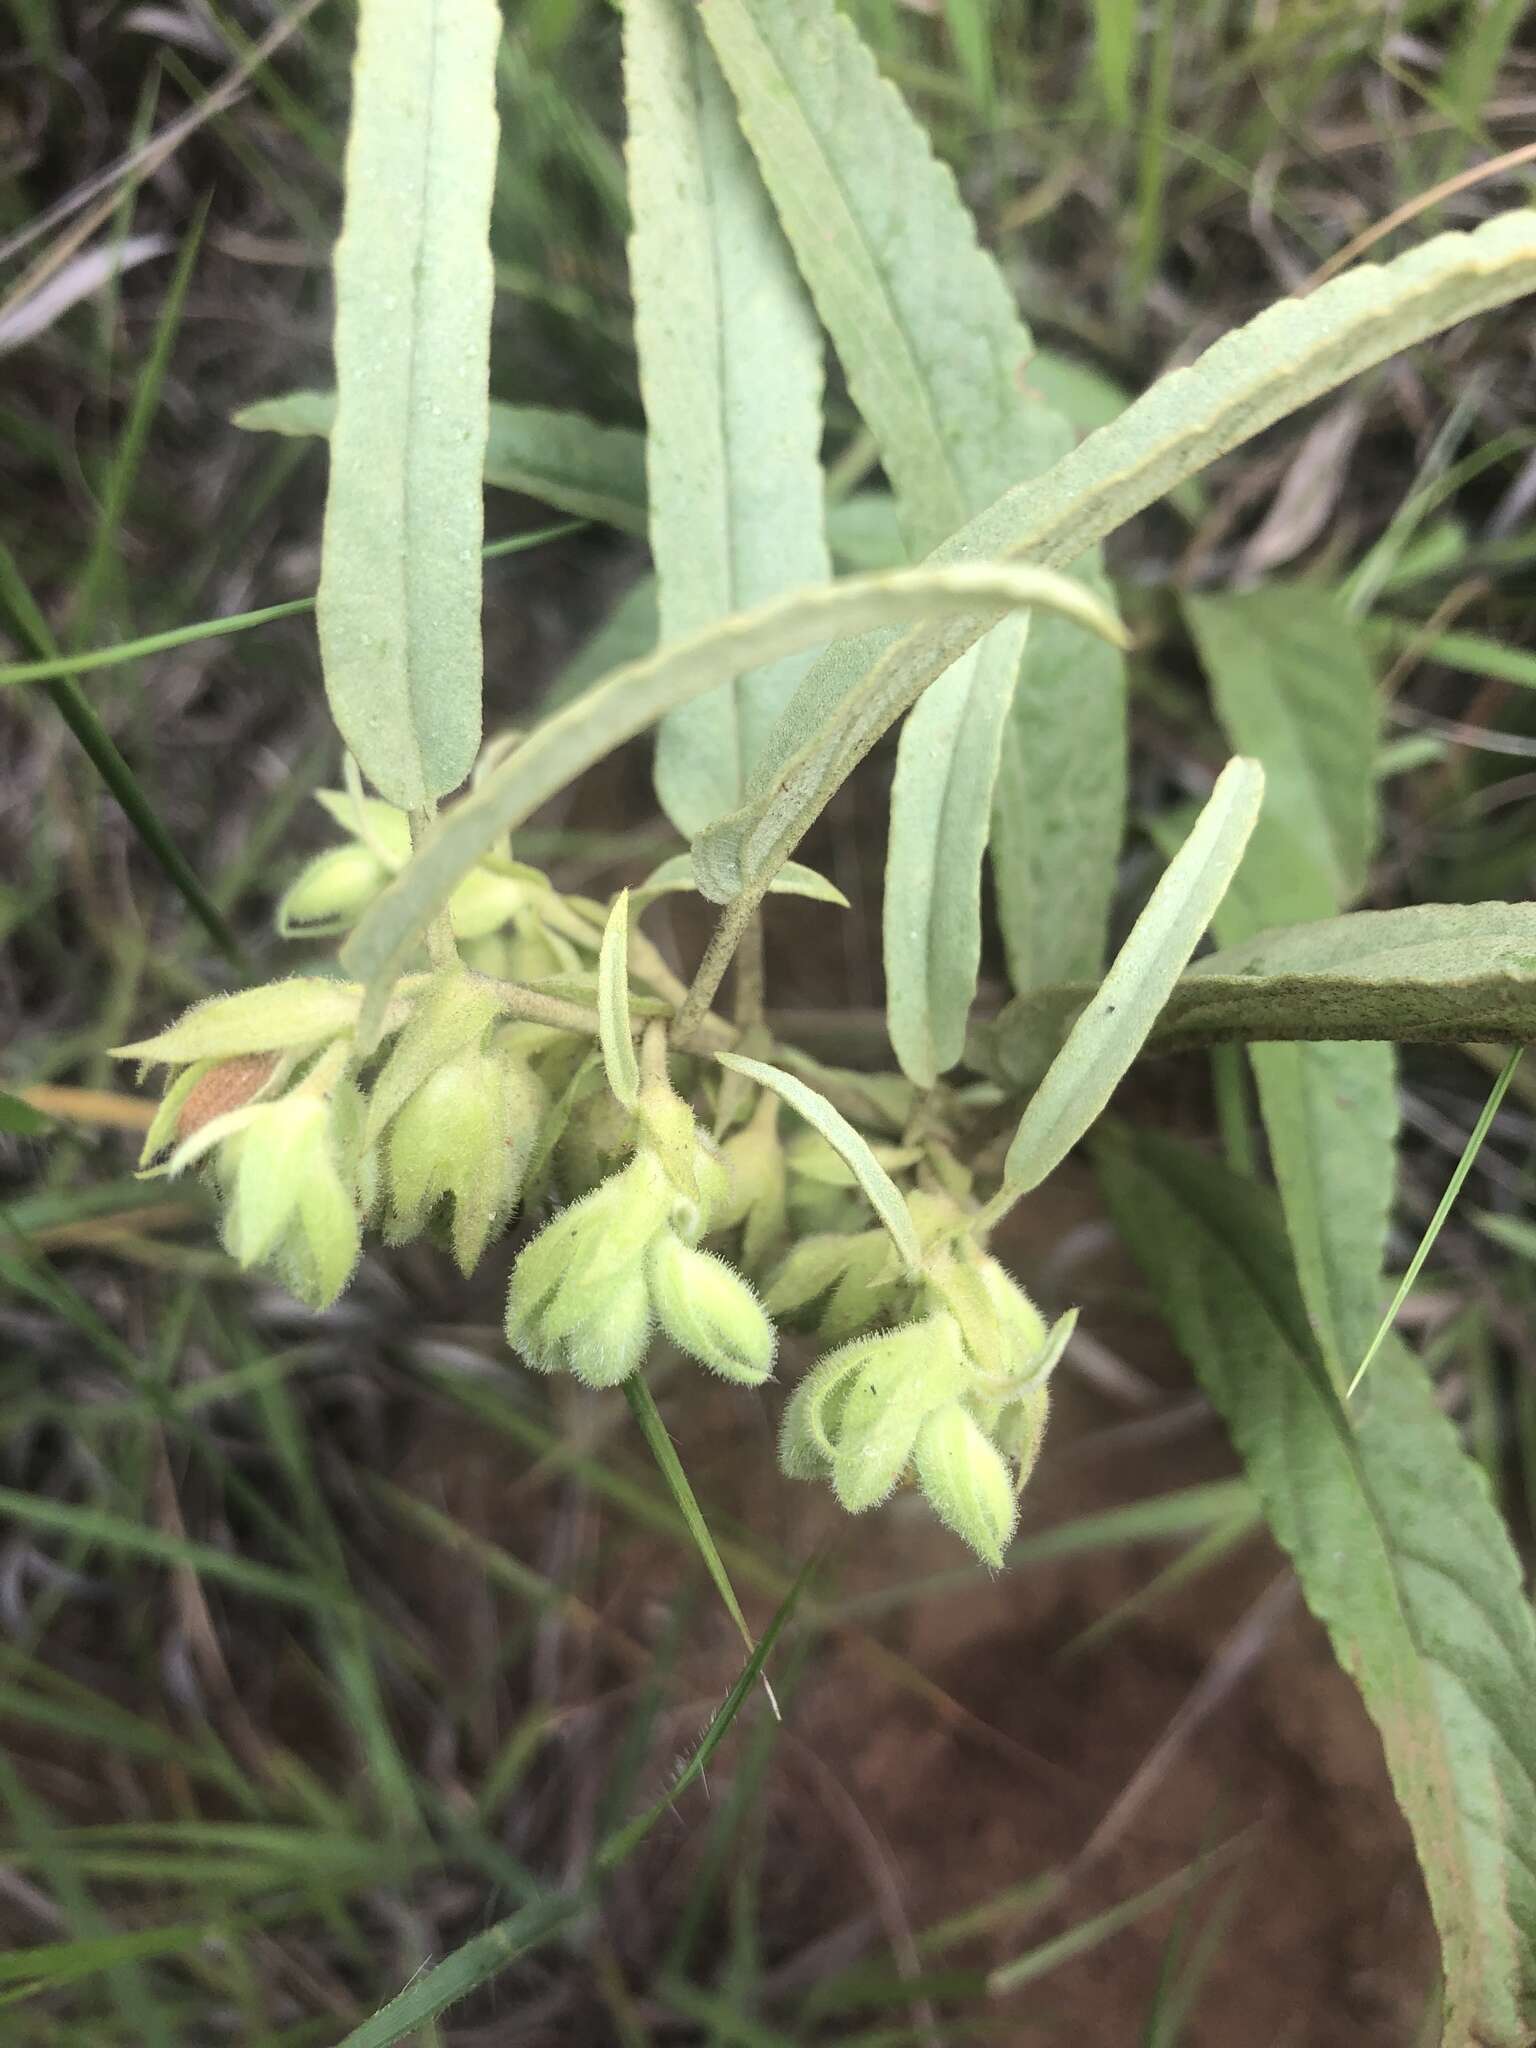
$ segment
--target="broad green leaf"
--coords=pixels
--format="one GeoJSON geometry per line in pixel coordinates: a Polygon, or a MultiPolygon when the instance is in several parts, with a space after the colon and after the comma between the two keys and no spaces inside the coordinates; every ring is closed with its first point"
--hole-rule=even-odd
{"type": "MultiPolygon", "coordinates": [[[[845,895],[816,871],[799,863],[788,862],[775,878],[770,893],[797,896],[834,905],[846,909],[851,907],[845,895]]],[[[631,892],[633,902],[639,907],[669,893],[698,890],[690,855],[686,851],[661,863],[646,880],[631,892]]]]}
{"type": "MultiPolygon", "coordinates": [[[[1039,478],[1011,489],[935,552],[942,561],[1013,555],[1062,567],[1213,460],[1357,374],[1465,318],[1501,305],[1536,287],[1536,210],[1519,209],[1497,217],[1471,233],[1441,235],[1383,267],[1364,266],[1332,280],[1304,299],[1283,301],[1216,343],[1192,365],[1171,374],[1039,478]]],[[[995,616],[933,623],[899,639],[891,636],[833,648],[813,665],[776,730],[744,806],[704,835],[696,851],[701,878],[716,901],[758,892],[863,755],[918,696],[997,620],[995,616]]]]}
{"type": "MultiPolygon", "coordinates": [[[[1377,831],[1378,692],[1358,625],[1336,594],[1322,586],[1275,584],[1246,592],[1186,598],[1185,611],[1228,742],[1263,761],[1266,779],[1264,804],[1239,875],[1213,923],[1223,946],[1245,941],[1259,930],[1337,914],[1363,890],[1377,831]]],[[[1387,1229],[1396,1176],[1397,1103],[1394,1050],[1387,1042],[1255,1044],[1249,1052],[1304,1301],[1322,1353],[1337,1383],[1343,1385],[1368,1346],[1379,1319],[1387,1229]]]]}
{"type": "Polygon", "coordinates": [[[1264,923],[1286,924],[1340,912],[1363,892],[1378,827],[1375,767],[1380,721],[1379,695],[1358,624],[1334,592],[1324,586],[1278,583],[1242,592],[1185,597],[1184,610],[1211,689],[1217,715],[1230,743],[1264,763],[1266,797],[1246,862],[1262,876],[1264,923]]]}
{"type": "Polygon", "coordinates": [[[896,619],[928,616],[936,609],[1010,606],[1056,607],[1100,631],[1120,630],[1082,586],[1055,573],[975,564],[946,569],[906,569],[843,579],[784,598],[621,667],[545,721],[466,797],[441,816],[405,870],[372,904],[342,951],[364,977],[388,986],[456,885],[501,838],[590,766],[673,708],[733,676],[794,651],[896,619]]]}
{"type": "MultiPolygon", "coordinates": [[[[1201,959],[1177,982],[1151,1036],[1148,1048],[1157,1052],[1213,1043],[1374,1039],[1430,1043],[1520,1043],[1536,1040],[1536,904],[1495,902],[1469,905],[1420,905],[1391,911],[1361,912],[1268,932],[1201,959]]],[[[1012,1086],[1031,1086],[1040,1047],[1054,1047],[1093,991],[1087,983],[1044,990],[1010,1003],[993,1023],[974,1034],[973,1049],[980,1067],[1012,1086]]]]}
{"type": "MultiPolygon", "coordinates": [[[[1123,823],[1125,791],[1125,665],[1121,651],[1063,618],[1039,614],[1032,618],[1026,656],[1002,735],[1001,760],[992,802],[990,853],[998,919],[1012,986],[1018,992],[1080,977],[1096,977],[1102,968],[1123,823]]],[[[1078,567],[1090,589],[1105,588],[1098,569],[1078,567]]]]}
{"type": "Polygon", "coordinates": [[[930,551],[1010,485],[1049,466],[1070,446],[1071,431],[1026,382],[1033,344],[995,262],[983,252],[950,170],[933,155],[928,139],[834,0],[701,0],[698,14],[738,103],[741,121],[794,253],[847,373],[850,391],[878,446],[914,554],[930,551]]]}
{"type": "MultiPolygon", "coordinates": [[[[651,546],[658,579],[661,639],[667,643],[829,575],[820,466],[822,347],[819,331],[691,0],[628,0],[624,13],[628,180],[634,224],[629,248],[641,390],[646,410],[651,546]]],[[[804,673],[810,655],[803,649],[670,712],[659,732],[655,782],[663,807],[679,830],[690,834],[739,802],[763,741],[804,673]]]]}
{"type": "Polygon", "coordinates": [[[1093,1124],[1149,1035],[1168,996],[1205,931],[1244,852],[1258,814],[1264,786],[1263,770],[1254,762],[1237,757],[1226,766],[1191,833],[1159,881],[1101,985],[1081,1013],[1025,1111],[1005,1161],[1004,1180],[1009,1194],[1023,1194],[1042,1182],[1093,1124]]]}
{"type": "Polygon", "coordinates": [[[723,1052],[715,1056],[721,1065],[775,1091],[828,1142],[846,1163],[890,1235],[909,1272],[916,1272],[922,1261],[921,1246],[903,1197],[860,1133],[823,1095],[796,1077],[761,1061],[723,1052]]]}
{"type": "MultiPolygon", "coordinates": [[[[1008,486],[1041,471],[1070,447],[1073,432],[1027,378],[1034,343],[944,164],[833,0],[706,0],[700,13],[741,107],[742,123],[895,490],[899,515],[914,553],[932,548],[1008,486]]],[[[1004,725],[1025,647],[1026,621],[997,628],[915,708],[901,739],[892,802],[883,921],[890,1036],[903,1070],[924,1086],[959,1060],[981,952],[981,875],[1004,725]]],[[[1057,702],[1054,750],[1074,755],[1080,743],[1072,706],[1057,702]]],[[[1121,708],[1115,695],[1084,737],[1102,752],[1106,715],[1121,708]]],[[[1116,820],[1103,866],[1111,864],[1120,831],[1116,820]]]]}
{"type": "Polygon", "coordinates": [[[488,235],[497,139],[493,65],[502,22],[494,0],[365,0],[360,11],[342,232],[335,251],[337,395],[316,614],[328,697],[343,738],[382,796],[404,808],[419,808],[468,776],[480,739],[482,468],[488,428],[487,389],[492,282],[488,235]]]}
{"type": "Polygon", "coordinates": [[[1412,1829],[1442,1945],[1448,2048],[1518,2048],[1536,2025],[1536,1719],[1536,1637],[1516,1558],[1480,1470],[1462,1451],[1419,1363],[1397,1345],[1388,1346],[1354,1411],[1345,1408],[1312,1347],[1275,1204],[1266,1192],[1170,1140],[1147,1136],[1104,1148],[1104,1179],[1112,1211],[1210,1397],[1226,1419],[1272,1528],[1379,1729],[1397,1796],[1412,1829]]]}
{"type": "Polygon", "coordinates": [[[640,1086],[638,1062],[632,1037],[628,983],[629,893],[623,889],[613,903],[604,930],[598,962],[598,1013],[600,1044],[609,1089],[624,1108],[633,1109],[638,1101],[640,1086]]]}
{"type": "Polygon", "coordinates": [[[1399,1117],[1394,1047],[1385,1042],[1258,1043],[1249,1047],[1274,1174],[1281,1195],[1299,1280],[1319,1347],[1337,1383],[1342,1386],[1365,1353],[1379,1321],[1383,1293],[1382,1274],[1397,1167],[1396,1144],[1399,1117]]]}
{"type": "MultiPolygon", "coordinates": [[[[632,429],[602,425],[572,410],[490,403],[482,480],[491,487],[514,491],[579,517],[595,520],[643,537],[647,526],[644,437],[632,429]]],[[[301,437],[330,435],[335,409],[334,393],[298,391],[247,406],[232,416],[235,427],[301,437]]]]}

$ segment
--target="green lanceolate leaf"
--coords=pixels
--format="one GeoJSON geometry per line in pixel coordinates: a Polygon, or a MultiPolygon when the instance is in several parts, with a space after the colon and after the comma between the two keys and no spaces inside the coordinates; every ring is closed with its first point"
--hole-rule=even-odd
{"type": "MultiPolygon", "coordinates": [[[[1262,760],[1266,777],[1264,804],[1239,876],[1213,923],[1222,945],[1241,943],[1261,929],[1337,914],[1363,889],[1377,833],[1378,691],[1359,627],[1338,597],[1324,586],[1275,584],[1247,592],[1185,599],[1186,614],[1224,731],[1232,744],[1262,760]]],[[[1340,1386],[1363,1354],[1379,1319],[1388,1218],[1396,1179],[1397,1100],[1394,1050],[1386,1042],[1253,1044],[1250,1057],[1301,1289],[1322,1354],[1340,1386]]]]}
{"type": "MultiPolygon", "coordinates": [[[[1467,234],[1441,235],[1385,266],[1361,268],[1331,281],[1303,300],[1283,301],[1212,346],[1197,362],[1168,376],[1036,480],[1011,489],[936,551],[938,560],[961,560],[1012,554],[1061,567],[1077,561],[1093,544],[1216,458],[1350,378],[1450,325],[1536,289],[1536,210],[1515,210],[1467,234]]],[[[695,853],[701,878],[716,901],[758,892],[847,775],[892,722],[998,618],[994,616],[930,624],[905,636],[836,647],[814,664],[776,729],[745,805],[703,836],[695,853]]]]}
{"type": "Polygon", "coordinates": [[[1379,1320],[1383,1294],[1382,1274],[1397,1165],[1398,1101],[1394,1047],[1383,1041],[1256,1044],[1249,1047],[1274,1174],[1281,1196],[1299,1281],[1320,1350],[1338,1384],[1343,1385],[1365,1351],[1379,1320]]]}
{"type": "Polygon", "coordinates": [[[904,1074],[926,1088],[960,1059],[981,956],[981,874],[1003,733],[1029,621],[1023,618],[998,626],[931,687],[910,713],[898,750],[883,897],[883,937],[889,1038],[904,1074]]]}
{"type": "Polygon", "coordinates": [[[609,913],[602,940],[598,968],[598,1013],[600,1042],[608,1084],[614,1096],[627,1109],[634,1109],[639,1097],[640,1078],[631,1025],[628,978],[629,891],[621,890],[609,913]]]}
{"type": "Polygon", "coordinates": [[[1005,1161],[1004,1185],[1015,1196],[1044,1180],[1092,1125],[1149,1035],[1173,987],[1207,927],[1244,852],[1258,814],[1265,782],[1259,764],[1240,758],[1227,764],[1191,833],[1160,880],[1097,992],[1086,1005],[1025,1111],[1005,1161]]]}
{"type": "Polygon", "coordinates": [[[1346,1411],[1311,1344],[1275,1204],[1264,1191],[1170,1140],[1147,1137],[1105,1148],[1104,1175],[1112,1210],[1211,1399],[1224,1415],[1272,1527],[1379,1729],[1398,1799],[1411,1826],[1441,1941],[1447,2012],[1443,2040],[1457,2048],[1517,2048],[1536,2026],[1536,1881],[1529,1850],[1536,1833],[1536,1638],[1516,1559],[1479,1468],[1462,1451],[1418,1362],[1394,1344],[1378,1359],[1357,1412],[1346,1411]]]}
{"type": "MultiPolygon", "coordinates": [[[[631,429],[602,425],[575,411],[491,402],[482,477],[489,486],[519,493],[572,514],[643,536],[647,525],[644,437],[631,429]]],[[[300,437],[330,435],[335,409],[334,393],[298,391],[247,406],[232,416],[236,427],[300,437]]]]}
{"type": "Polygon", "coordinates": [[[888,619],[926,616],[935,608],[1009,605],[1060,608],[1100,631],[1120,630],[1085,589],[1069,578],[1012,565],[1003,571],[977,563],[954,570],[905,569],[838,581],[791,595],[621,667],[540,725],[462,801],[441,816],[404,872],[371,904],[343,951],[363,976],[387,987],[458,883],[510,831],[578,775],[673,708],[744,671],[846,632],[863,632],[888,619]]]}
{"type": "Polygon", "coordinates": [[[826,1139],[848,1166],[891,1237],[909,1272],[916,1272],[922,1261],[921,1246],[902,1195],[863,1137],[821,1093],[795,1077],[765,1063],[739,1055],[723,1053],[716,1056],[721,1065],[773,1090],[826,1139]]]}
{"type": "MultiPolygon", "coordinates": [[[[1493,902],[1467,905],[1420,905],[1392,911],[1363,912],[1266,932],[1196,962],[1176,984],[1148,1042],[1154,1052],[1216,1043],[1374,1039],[1429,1043],[1523,1043],[1536,1039],[1536,904],[1493,902]]],[[[974,1034],[973,1049],[980,1066],[1010,1085],[1031,1085],[1040,1047],[1054,1047],[1092,992],[1087,983],[1039,991],[1009,1004],[992,1024],[974,1034]]]]}
{"type": "Polygon", "coordinates": [[[419,807],[462,782],[472,765],[480,737],[481,472],[487,435],[487,388],[492,282],[488,237],[497,134],[493,80],[501,17],[493,0],[364,0],[360,13],[342,234],[335,251],[337,393],[317,611],[328,698],[345,741],[381,794],[404,809],[419,807]]]}
{"type": "MultiPolygon", "coordinates": [[[[629,190],[634,223],[629,249],[641,387],[646,410],[651,546],[658,576],[661,640],[671,642],[829,574],[820,465],[822,364],[816,321],[738,125],[732,100],[688,0],[633,0],[624,11],[629,190]]],[[[800,680],[810,656],[805,650],[738,677],[666,716],[658,736],[657,793],[674,825],[689,834],[740,802],[761,745],[800,680]]]]}
{"type": "MultiPolygon", "coordinates": [[[[1125,805],[1125,661],[1120,649],[1058,616],[1034,615],[1024,661],[1004,727],[991,815],[990,854],[998,917],[1011,984],[1018,992],[1080,977],[1096,977],[1102,969],[1125,805]]],[[[1106,591],[1101,574],[1093,565],[1077,566],[1089,588],[1106,591]]]]}
{"type": "MultiPolygon", "coordinates": [[[[1034,346],[996,264],[982,249],[955,182],[845,16],[826,0],[706,0],[700,13],[740,103],[743,125],[892,483],[908,543],[916,554],[933,547],[1010,485],[1039,473],[1070,447],[1072,430],[1026,377],[1034,346]]],[[[959,1059],[981,951],[981,880],[1002,736],[1025,648],[1024,620],[995,630],[917,704],[902,735],[892,799],[884,932],[890,1034],[903,1070],[925,1086],[959,1059]]],[[[1092,748],[1105,791],[1121,785],[1102,757],[1124,743],[1110,727],[1123,705],[1114,693],[1093,700],[1095,718],[1079,736],[1074,705],[1057,702],[1054,752],[1076,757],[1080,737],[1092,748]]],[[[1117,817],[1093,852],[1106,875],[1120,837],[1117,817]]],[[[1042,840],[1041,858],[1064,885],[1066,876],[1042,840]]]]}
{"type": "Polygon", "coordinates": [[[1184,608],[1223,729],[1234,746],[1262,761],[1266,774],[1266,798],[1247,858],[1248,867],[1263,871],[1264,922],[1278,925],[1338,913],[1363,892],[1379,826],[1375,768],[1381,714],[1375,679],[1358,624],[1332,590],[1309,584],[1275,584],[1250,591],[1184,598],[1184,608]]]}
{"type": "Polygon", "coordinates": [[[702,0],[698,14],[740,107],[741,123],[894,489],[903,525],[915,555],[928,552],[1011,484],[1045,469],[1070,445],[1070,429],[1025,382],[1033,345],[997,267],[982,251],[951,172],[933,156],[928,140],[847,19],[830,0],[702,0]]]}

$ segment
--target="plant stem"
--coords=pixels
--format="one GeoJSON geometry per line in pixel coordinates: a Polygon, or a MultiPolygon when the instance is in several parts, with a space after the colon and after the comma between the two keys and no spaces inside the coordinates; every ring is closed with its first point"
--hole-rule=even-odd
{"type": "Polygon", "coordinates": [[[744,1035],[761,1026],[764,1019],[765,993],[765,956],[763,923],[760,911],[753,915],[744,930],[736,958],[735,1019],[739,1031],[744,1035]]]}
{"type": "Polygon", "coordinates": [[[673,1027],[672,1036],[674,1044],[685,1049],[696,1038],[733,957],[757,911],[759,897],[745,893],[725,906],[673,1027]]]}
{"type": "Polygon", "coordinates": [[[494,991],[503,1014],[516,1021],[529,1022],[594,1038],[598,1037],[598,1015],[595,1009],[512,982],[474,973],[473,979],[494,991]]]}

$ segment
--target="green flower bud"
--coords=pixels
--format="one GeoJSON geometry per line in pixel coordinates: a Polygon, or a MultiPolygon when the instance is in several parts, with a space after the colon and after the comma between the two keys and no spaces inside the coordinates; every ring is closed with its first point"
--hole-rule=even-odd
{"type": "Polygon", "coordinates": [[[860,1513],[888,1496],[910,1461],[918,1431],[927,1416],[962,1392],[969,1370],[955,1319],[941,1312],[873,1338],[860,1356],[857,1371],[850,1375],[837,1423],[831,1479],[840,1502],[851,1513],[860,1513]]]}
{"type": "Polygon", "coordinates": [[[541,1369],[554,1371],[564,1362],[559,1349],[597,1311],[602,1297],[638,1272],[643,1285],[645,1253],[667,1226],[675,1195],[657,1163],[646,1155],[637,1155],[630,1165],[555,1218],[521,1251],[511,1275],[506,1318],[507,1340],[541,1369]]]}
{"type": "Polygon", "coordinates": [[[652,1305],[644,1269],[637,1265],[607,1290],[599,1290],[600,1305],[559,1340],[554,1352],[559,1365],[593,1388],[613,1387],[631,1376],[644,1362],[653,1331],[652,1305]]]}
{"type": "Polygon", "coordinates": [[[668,1231],[651,1248],[647,1268],[652,1305],[665,1331],[681,1349],[722,1376],[750,1385],[758,1385],[771,1373],[776,1343],[774,1328],[750,1286],[722,1259],[684,1244],[676,1235],[668,1231]]]}
{"type": "Polygon", "coordinates": [[[1039,1369],[1048,1337],[1044,1319],[1024,1291],[994,1258],[985,1255],[979,1263],[982,1282],[996,1310],[1003,1353],[1003,1372],[1011,1379],[1032,1378],[1039,1369]]]}
{"type": "Polygon", "coordinates": [[[476,940],[498,931],[512,921],[527,899],[527,883],[477,867],[454,890],[449,898],[448,909],[454,937],[464,940],[476,940]]]}
{"type": "Polygon", "coordinates": [[[336,931],[348,929],[390,880],[390,872],[367,846],[355,840],[322,853],[305,866],[279,902],[275,915],[276,930],[285,938],[317,928],[336,931]]]}
{"type": "Polygon", "coordinates": [[[912,1452],[918,1484],[939,1518],[993,1568],[1001,1568],[1017,1517],[1015,1492],[1006,1462],[961,1403],[953,1400],[930,1413],[919,1426],[912,1452]]]}
{"type": "Polygon", "coordinates": [[[218,1118],[198,1135],[201,1141],[220,1123],[239,1126],[229,1134],[238,1137],[223,1231],[226,1247],[244,1268],[272,1259],[297,1294],[313,1306],[326,1306],[343,1290],[360,1252],[360,1225],[353,1189],[339,1159],[333,1107],[323,1095],[301,1091],[218,1118]]]}
{"type": "Polygon", "coordinates": [[[193,1006],[173,1025],[155,1037],[113,1049],[112,1057],[137,1059],[145,1065],[183,1066],[201,1060],[228,1060],[244,1054],[271,1052],[302,1054],[354,1030],[361,1008],[364,990],[357,984],[312,977],[288,979],[234,994],[210,998],[193,1006]]]}
{"type": "Polygon", "coordinates": [[[492,1233],[506,1222],[518,1199],[544,1101],[543,1090],[531,1074],[483,1052],[471,1051],[444,1065],[424,1080],[391,1122],[387,1143],[390,1200],[389,1239],[397,1244],[417,1235],[438,1203],[451,1201],[453,1212],[451,1239],[455,1260],[466,1275],[474,1269],[492,1233]]]}

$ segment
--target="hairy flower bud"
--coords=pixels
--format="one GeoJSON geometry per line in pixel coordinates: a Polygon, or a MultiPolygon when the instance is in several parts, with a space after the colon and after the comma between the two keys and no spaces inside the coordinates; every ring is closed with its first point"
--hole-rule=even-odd
{"type": "Polygon", "coordinates": [[[296,1294],[316,1308],[330,1304],[344,1288],[360,1253],[360,1222],[353,1189],[339,1153],[332,1105],[322,1095],[300,1092],[233,1113],[230,1122],[240,1119],[223,1229],[225,1246],[244,1268],[271,1260],[296,1294]]]}
{"type": "Polygon", "coordinates": [[[667,1232],[652,1246],[647,1267],[652,1303],[660,1323],[678,1347],[722,1376],[750,1385],[758,1385],[771,1373],[776,1345],[775,1330],[750,1286],[722,1259],[684,1244],[674,1233],[667,1232]]]}
{"type": "Polygon", "coordinates": [[[920,1488],[940,1519],[988,1564],[999,1569],[1017,1518],[1016,1494],[1005,1460],[960,1401],[950,1401],[929,1414],[918,1429],[913,1448],[913,1461],[920,1488]]]}
{"type": "Polygon", "coordinates": [[[365,844],[355,840],[320,853],[303,868],[278,903],[275,915],[276,930],[283,937],[349,929],[391,878],[391,872],[365,844]]]}
{"type": "Polygon", "coordinates": [[[544,1104],[544,1091],[527,1069],[474,1049],[441,1066],[420,1084],[388,1127],[387,1150],[390,1211],[386,1235],[397,1244],[417,1235],[440,1202],[453,1205],[451,1240],[456,1261],[466,1274],[473,1270],[493,1232],[506,1222],[517,1202],[544,1104]]]}

